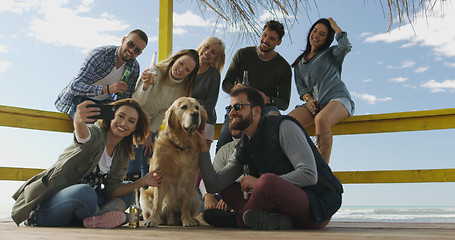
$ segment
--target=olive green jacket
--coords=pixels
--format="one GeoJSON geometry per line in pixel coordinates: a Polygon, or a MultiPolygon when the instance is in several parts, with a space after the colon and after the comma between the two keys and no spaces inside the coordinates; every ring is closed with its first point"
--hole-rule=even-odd
{"type": "MultiPolygon", "coordinates": [[[[106,131],[94,125],[88,125],[91,135],[90,140],[86,143],[82,144],[77,142],[75,138],[70,146],[65,149],[56,162],[51,167],[28,180],[20,187],[12,197],[17,201],[13,206],[11,216],[17,225],[28,218],[30,213],[33,208],[59,191],[67,187],[78,183],[86,176],[95,169],[105,149],[106,131]]],[[[103,190],[106,197],[111,198],[114,192],[121,184],[128,165],[128,156],[117,146],[115,150],[110,170],[104,182],[105,186],[103,190]]]]}

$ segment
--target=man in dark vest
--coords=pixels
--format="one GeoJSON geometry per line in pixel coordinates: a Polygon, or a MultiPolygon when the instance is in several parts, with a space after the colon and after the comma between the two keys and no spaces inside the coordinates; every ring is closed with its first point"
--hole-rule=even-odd
{"type": "Polygon", "coordinates": [[[294,118],[287,116],[261,116],[261,112],[264,105],[263,99],[258,91],[250,87],[238,88],[232,92],[230,105],[226,109],[233,129],[241,130],[244,134],[235,151],[224,168],[217,172],[213,169],[208,148],[205,142],[205,132],[199,132],[200,152],[199,165],[208,193],[220,192],[222,199],[236,211],[228,212],[218,209],[209,209],[203,212],[203,218],[208,224],[218,227],[230,227],[251,228],[259,230],[267,230],[301,228],[314,228],[319,229],[325,227],[341,205],[342,186],[323,159],[302,126],[294,118]],[[235,181],[241,174],[245,175],[239,183],[235,181]]]}

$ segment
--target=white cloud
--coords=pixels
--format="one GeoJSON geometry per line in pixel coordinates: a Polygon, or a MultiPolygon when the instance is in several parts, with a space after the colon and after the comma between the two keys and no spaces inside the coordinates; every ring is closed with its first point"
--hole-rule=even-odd
{"type": "Polygon", "coordinates": [[[400,65],[396,66],[391,65],[387,65],[386,68],[391,69],[404,69],[413,67],[413,66],[417,63],[412,60],[405,60],[401,62],[400,65]]]}
{"type": "Polygon", "coordinates": [[[180,36],[182,36],[188,32],[185,28],[181,28],[175,27],[173,29],[173,34],[180,36]]]}
{"type": "Polygon", "coordinates": [[[430,68],[428,67],[419,67],[415,69],[415,72],[418,73],[422,73],[428,70],[430,68]]]}
{"type": "Polygon", "coordinates": [[[363,80],[361,81],[363,82],[372,82],[372,79],[365,79],[363,80]]]}
{"type": "Polygon", "coordinates": [[[151,42],[158,42],[158,36],[154,35],[153,36],[149,36],[148,40],[149,44],[151,42]]]}
{"type": "Polygon", "coordinates": [[[444,92],[448,91],[453,92],[455,91],[455,80],[445,80],[441,82],[438,82],[434,80],[430,80],[426,82],[422,84],[421,83],[421,87],[430,89],[431,92],[444,92]]]}
{"type": "Polygon", "coordinates": [[[174,13],[173,16],[173,22],[174,26],[178,28],[183,27],[191,26],[200,27],[213,27],[214,23],[213,23],[209,21],[205,20],[199,16],[188,10],[184,13],[182,14],[174,13]]]}
{"type": "Polygon", "coordinates": [[[8,67],[9,67],[13,64],[11,62],[5,61],[0,61],[0,73],[3,73],[7,71],[8,67]]]}
{"type": "Polygon", "coordinates": [[[278,21],[283,22],[284,19],[294,19],[295,17],[294,15],[290,15],[290,16],[285,15],[280,12],[273,11],[275,12],[268,11],[264,11],[262,15],[259,16],[259,20],[263,23],[264,23],[270,20],[274,20],[278,21]]]}
{"type": "Polygon", "coordinates": [[[382,102],[390,101],[393,99],[390,97],[379,98],[373,95],[365,93],[360,94],[360,93],[351,92],[352,95],[360,99],[365,101],[369,104],[375,105],[374,104],[382,102]]]}
{"type": "MultiPolygon", "coordinates": [[[[43,1],[38,3],[37,7],[39,8],[38,15],[32,19],[29,26],[30,30],[29,35],[49,44],[54,44],[58,46],[71,46],[83,48],[85,51],[101,45],[113,44],[117,45],[120,44],[121,39],[116,32],[125,31],[130,26],[120,20],[115,19],[112,15],[104,14],[98,17],[88,17],[81,15],[91,11],[92,0],[85,0],[73,9],[65,7],[66,1],[43,1]]],[[[121,34],[128,34],[126,32],[121,34]]]]}
{"type": "Polygon", "coordinates": [[[358,36],[361,38],[363,38],[373,35],[373,33],[369,32],[366,32],[362,33],[358,36]]]}
{"type": "Polygon", "coordinates": [[[24,0],[20,1],[10,0],[2,0],[0,6],[0,13],[5,12],[11,12],[19,14],[21,14],[24,12],[29,10],[36,5],[37,0],[24,0]]]}
{"type": "Polygon", "coordinates": [[[400,68],[409,68],[413,67],[416,63],[414,61],[410,60],[406,60],[402,62],[400,66],[400,68]]]}
{"type": "Polygon", "coordinates": [[[445,62],[444,65],[448,66],[446,67],[454,68],[455,66],[455,62],[453,63],[445,62]]]}
{"type": "Polygon", "coordinates": [[[389,81],[397,83],[402,83],[408,81],[408,78],[404,77],[395,77],[397,78],[393,78],[389,79],[389,81]]]}
{"type": "Polygon", "coordinates": [[[391,30],[390,32],[378,34],[366,38],[365,42],[373,43],[382,41],[386,43],[405,42],[401,47],[409,47],[415,45],[432,47],[436,55],[441,55],[450,57],[455,55],[455,31],[453,31],[453,22],[455,22],[455,4],[443,2],[441,7],[438,0],[433,8],[433,12],[426,16],[421,12],[417,13],[413,25],[407,24],[391,30]]]}
{"type": "Polygon", "coordinates": [[[7,53],[8,51],[6,46],[2,44],[0,44],[0,53],[7,53]]]}

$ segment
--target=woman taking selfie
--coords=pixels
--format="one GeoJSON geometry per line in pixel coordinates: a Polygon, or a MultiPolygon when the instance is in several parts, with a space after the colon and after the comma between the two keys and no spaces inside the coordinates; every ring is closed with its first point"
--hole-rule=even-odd
{"type": "Polygon", "coordinates": [[[87,107],[92,101],[86,101],[78,105],[73,119],[74,133],[73,142],[67,147],[53,166],[33,177],[20,187],[13,197],[16,201],[12,210],[12,219],[19,225],[24,219],[27,226],[45,226],[54,227],[81,224],[89,228],[111,228],[119,226],[126,222],[126,216],[124,212],[131,202],[133,189],[145,186],[160,186],[163,174],[155,170],[138,180],[128,184],[123,184],[123,178],[128,165],[128,159],[133,156],[133,145],[140,139],[144,139],[148,132],[148,122],[145,114],[137,102],[130,99],[124,99],[111,103],[116,107],[113,120],[101,119],[95,124],[85,124],[97,121],[93,117],[100,114],[98,107],[87,107]]]}

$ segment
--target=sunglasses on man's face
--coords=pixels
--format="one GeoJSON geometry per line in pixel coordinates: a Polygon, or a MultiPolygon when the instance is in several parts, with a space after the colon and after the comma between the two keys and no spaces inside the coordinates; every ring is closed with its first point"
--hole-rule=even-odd
{"type": "Polygon", "coordinates": [[[233,108],[235,111],[239,111],[243,106],[247,106],[252,104],[242,103],[237,103],[232,106],[230,105],[226,107],[225,108],[226,112],[229,114],[233,108]]]}
{"type": "Polygon", "coordinates": [[[135,49],[133,50],[135,54],[141,54],[142,52],[142,50],[138,47],[136,47],[136,44],[132,41],[130,41],[129,38],[127,44],[128,48],[135,49]]]}

